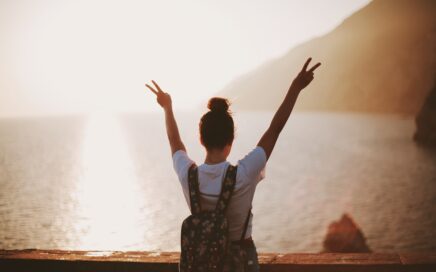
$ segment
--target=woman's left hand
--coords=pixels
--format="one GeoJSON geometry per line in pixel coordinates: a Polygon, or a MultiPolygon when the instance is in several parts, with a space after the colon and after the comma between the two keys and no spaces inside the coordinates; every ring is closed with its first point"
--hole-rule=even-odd
{"type": "Polygon", "coordinates": [[[155,87],[156,88],[154,88],[147,84],[144,85],[148,88],[156,95],[158,104],[164,109],[166,109],[171,108],[172,104],[171,96],[167,93],[162,91],[158,84],[153,80],[152,81],[152,82],[155,87]]]}

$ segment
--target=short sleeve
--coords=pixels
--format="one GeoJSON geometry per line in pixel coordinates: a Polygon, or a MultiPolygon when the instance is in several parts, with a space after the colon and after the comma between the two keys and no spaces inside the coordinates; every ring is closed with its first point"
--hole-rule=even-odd
{"type": "Polygon", "coordinates": [[[248,153],[245,157],[238,161],[238,171],[242,172],[248,183],[252,183],[256,184],[260,181],[265,178],[265,168],[267,160],[266,154],[263,148],[258,146],[248,153]]]}
{"type": "Polygon", "coordinates": [[[194,162],[188,156],[185,150],[179,150],[174,153],[172,157],[173,161],[173,166],[176,173],[179,179],[179,180],[184,188],[187,187],[187,176],[189,168],[194,162]]]}

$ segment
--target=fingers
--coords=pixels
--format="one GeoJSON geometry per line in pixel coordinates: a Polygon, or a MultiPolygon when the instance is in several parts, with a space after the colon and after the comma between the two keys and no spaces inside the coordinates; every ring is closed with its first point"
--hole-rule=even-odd
{"type": "Polygon", "coordinates": [[[153,80],[152,81],[152,82],[159,92],[163,92],[157,83],[153,80]]]}
{"type": "Polygon", "coordinates": [[[164,93],[161,89],[159,85],[153,80],[152,81],[152,82],[154,86],[154,88],[148,84],[145,84],[145,86],[151,90],[155,95],[158,95],[160,93],[164,93]]]}
{"type": "Polygon", "coordinates": [[[151,90],[155,95],[158,95],[158,91],[154,90],[150,85],[146,84],[144,85],[151,90]]]}
{"type": "Polygon", "coordinates": [[[318,63],[315,65],[310,69],[307,71],[313,73],[321,64],[322,63],[318,63]]]}
{"type": "Polygon", "coordinates": [[[312,57],[308,58],[303,67],[301,71],[304,72],[305,72],[312,58],[310,58],[312,57]]]}

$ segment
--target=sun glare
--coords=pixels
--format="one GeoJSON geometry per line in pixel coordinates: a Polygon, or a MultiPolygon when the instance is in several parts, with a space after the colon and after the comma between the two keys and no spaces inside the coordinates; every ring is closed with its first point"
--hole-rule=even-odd
{"type": "Polygon", "coordinates": [[[83,168],[82,179],[78,182],[77,201],[79,206],[78,213],[78,220],[76,220],[76,230],[83,233],[79,247],[86,249],[105,249],[116,248],[121,249],[131,247],[143,239],[142,234],[143,222],[141,223],[140,207],[144,207],[138,192],[138,181],[135,175],[132,161],[129,155],[124,136],[116,116],[99,113],[94,113],[89,119],[85,132],[85,137],[83,145],[83,168]]]}

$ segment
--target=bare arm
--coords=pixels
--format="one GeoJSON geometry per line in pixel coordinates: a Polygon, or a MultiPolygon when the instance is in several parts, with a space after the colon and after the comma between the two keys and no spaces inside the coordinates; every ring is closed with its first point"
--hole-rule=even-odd
{"type": "Polygon", "coordinates": [[[293,81],[287,93],[285,98],[277,111],[274,116],[269,127],[263,135],[257,145],[263,148],[265,152],[268,160],[272,152],[276,142],[292,111],[299,94],[301,90],[308,86],[313,79],[314,74],[314,70],[322,64],[318,63],[310,69],[306,70],[312,58],[309,58],[304,65],[301,71],[293,81]]]}
{"type": "Polygon", "coordinates": [[[164,109],[165,115],[166,128],[167,134],[171,149],[171,153],[174,154],[177,150],[182,150],[187,151],[181,139],[176,121],[173,113],[171,96],[167,93],[162,91],[158,84],[152,81],[156,89],[147,84],[146,85],[157,97],[157,101],[162,108],[164,109]]]}

